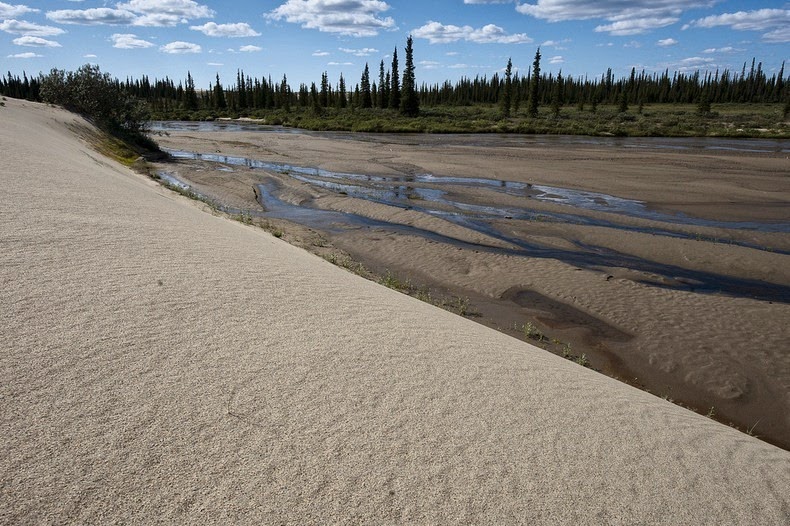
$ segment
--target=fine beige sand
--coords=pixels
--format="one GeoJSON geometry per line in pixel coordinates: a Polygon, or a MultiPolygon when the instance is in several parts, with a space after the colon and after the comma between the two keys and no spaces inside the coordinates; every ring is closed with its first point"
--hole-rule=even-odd
{"type": "Polygon", "coordinates": [[[399,190],[415,196],[392,205],[363,199],[354,194],[307,183],[276,170],[190,159],[159,164],[156,169],[174,174],[224,206],[263,212],[251,188],[258,183],[275,184],[279,197],[303,211],[315,208],[353,213],[368,218],[412,227],[468,243],[462,246],[380,226],[334,230],[325,222],[308,229],[292,222],[277,223],[286,240],[342,263],[346,254],[383,276],[392,272],[400,279],[431,290],[434,298],[446,294],[469,299],[470,318],[524,340],[523,324],[532,323],[546,336],[541,346],[574,360],[583,355],[595,369],[790,450],[790,305],[787,301],[790,279],[790,234],[732,227],[731,221],[784,222],[790,220],[790,164],[785,147],[745,141],[706,143],[691,139],[633,139],[602,142],[597,138],[544,136],[310,133],[265,127],[265,131],[177,130],[157,138],[163,146],[176,150],[235,156],[308,168],[390,178],[389,186],[350,177],[325,178],[328,182],[399,190]],[[534,252],[492,253],[487,247],[510,248],[511,243],[423,211],[427,205],[458,215],[459,208],[427,202],[413,189],[446,191],[449,200],[510,210],[529,209],[531,217],[555,213],[576,215],[574,220],[503,218],[489,222],[503,235],[555,250],[575,252],[611,251],[668,269],[664,272],[618,266],[617,258],[592,266],[559,256],[535,257],[534,252]],[[675,223],[537,200],[525,193],[503,193],[487,187],[440,184],[447,177],[477,177],[598,192],[643,201],[649,210],[718,222],[701,225],[675,223]],[[698,282],[714,289],[728,278],[751,282],[737,294],[699,292],[698,282]],[[782,300],[754,295],[773,288],[785,291],[782,300]],[[432,174],[434,183],[414,181],[414,174],[432,174]],[[650,234],[650,228],[672,232],[674,236],[650,234]]]}
{"type": "Polygon", "coordinates": [[[362,279],[257,229],[220,217],[101,156],[79,138],[87,124],[66,112],[37,104],[10,100],[0,110],[0,385],[2,452],[0,459],[0,520],[3,524],[120,523],[236,524],[387,523],[688,524],[786,524],[790,517],[790,453],[493,330],[362,279]]]}

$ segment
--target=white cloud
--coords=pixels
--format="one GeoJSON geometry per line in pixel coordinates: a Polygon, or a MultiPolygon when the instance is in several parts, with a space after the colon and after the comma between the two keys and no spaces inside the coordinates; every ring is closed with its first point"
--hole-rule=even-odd
{"type": "Polygon", "coordinates": [[[20,21],[13,19],[1,21],[0,24],[0,30],[13,34],[19,34],[23,35],[44,37],[51,36],[56,36],[65,33],[64,30],[56,27],[39,25],[25,21],[20,21]]]}
{"type": "Polygon", "coordinates": [[[597,32],[606,32],[614,36],[626,36],[642,34],[650,31],[650,30],[668,26],[677,22],[679,18],[673,17],[666,17],[664,18],[641,18],[617,21],[610,24],[597,26],[594,31],[597,32]]]}
{"type": "Polygon", "coordinates": [[[771,43],[783,43],[790,42],[790,26],[780,28],[769,32],[762,35],[763,41],[771,43]]]}
{"type": "Polygon", "coordinates": [[[240,53],[241,52],[255,52],[262,51],[263,48],[258,46],[252,45],[244,45],[239,48],[240,53]]]}
{"type": "Polygon", "coordinates": [[[657,45],[660,47],[667,47],[676,45],[678,42],[676,39],[672,38],[665,38],[667,39],[662,39],[657,41],[657,45]]]}
{"type": "Polygon", "coordinates": [[[7,55],[7,58],[16,58],[21,59],[38,58],[43,57],[43,55],[37,54],[33,52],[26,52],[24,53],[23,53],[7,55]]]}
{"type": "Polygon", "coordinates": [[[351,62],[330,62],[329,61],[328,66],[350,66],[355,65],[351,62]]]}
{"type": "Polygon", "coordinates": [[[34,9],[24,5],[11,5],[0,1],[0,19],[7,19],[26,14],[27,13],[38,12],[38,9],[34,9]]]}
{"type": "Polygon", "coordinates": [[[720,48],[707,48],[702,52],[708,54],[719,53],[724,53],[726,54],[738,52],[744,50],[740,50],[731,46],[728,46],[720,48]]]}
{"type": "Polygon", "coordinates": [[[128,3],[122,3],[117,5],[118,9],[122,9],[145,15],[176,17],[183,20],[206,18],[212,18],[216,13],[207,6],[199,4],[192,0],[130,0],[128,3]]]}
{"type": "Polygon", "coordinates": [[[790,42],[790,9],[760,9],[751,11],[742,11],[710,16],[695,20],[683,27],[684,30],[692,27],[709,28],[727,26],[734,30],[745,31],[755,31],[764,32],[762,37],[765,42],[780,43],[790,42]]]}
{"type": "Polygon", "coordinates": [[[202,50],[201,46],[196,44],[187,42],[179,41],[175,41],[160,47],[160,51],[165,53],[172,54],[181,54],[200,53],[202,50]]]}
{"type": "Polygon", "coordinates": [[[26,35],[13,40],[14,45],[33,47],[63,47],[57,42],[53,41],[44,39],[40,37],[26,35]]]}
{"type": "Polygon", "coordinates": [[[428,23],[412,32],[413,37],[427,39],[431,44],[456,42],[460,40],[483,44],[488,43],[511,44],[529,43],[534,41],[524,33],[509,35],[500,27],[490,23],[478,29],[468,26],[445,25],[434,21],[429,21],[428,23]]]}
{"type": "Polygon", "coordinates": [[[372,48],[350,49],[348,48],[339,48],[340,51],[360,57],[370,56],[372,54],[380,52],[378,49],[372,48]]]}
{"type": "Polygon", "coordinates": [[[129,2],[116,4],[115,8],[93,8],[81,10],[66,9],[47,12],[46,17],[56,22],[64,24],[97,25],[126,25],[160,27],[170,27],[183,23],[187,23],[190,19],[205,18],[210,18],[214,16],[214,11],[191,0],[130,0],[129,2]]]}
{"type": "Polygon", "coordinates": [[[284,20],[290,23],[301,24],[301,27],[308,29],[317,29],[322,32],[336,33],[342,35],[357,37],[375,36],[382,30],[396,30],[394,18],[384,17],[380,15],[391,8],[386,2],[379,0],[288,0],[264,16],[270,20],[284,20]]]}
{"type": "Polygon", "coordinates": [[[47,12],[45,17],[55,22],[62,24],[97,25],[129,25],[136,19],[136,15],[128,10],[105,8],[93,8],[82,10],[59,10],[47,12]]]}
{"type": "Polygon", "coordinates": [[[567,38],[558,41],[556,40],[548,40],[542,43],[541,46],[542,48],[551,47],[558,49],[566,49],[564,46],[573,40],[567,38]]]}
{"type": "Polygon", "coordinates": [[[190,26],[191,30],[201,31],[208,36],[217,37],[228,37],[232,38],[260,36],[260,33],[256,31],[247,23],[240,23],[218,24],[213,22],[209,22],[201,26],[190,26]]]}
{"type": "Polygon", "coordinates": [[[594,2],[587,0],[537,0],[536,3],[517,4],[516,9],[520,13],[553,22],[576,20],[603,19],[611,23],[601,25],[596,28],[596,32],[606,32],[618,36],[640,34],[676,23],[683,12],[692,9],[713,6],[717,0],[599,0],[594,2]]]}
{"type": "Polygon", "coordinates": [[[439,62],[434,61],[422,60],[424,61],[419,61],[418,64],[424,69],[429,69],[427,70],[436,69],[441,65],[439,62]]]}
{"type": "Polygon", "coordinates": [[[225,65],[223,63],[213,62],[208,62],[207,64],[208,66],[221,67],[225,65]]]}
{"type": "Polygon", "coordinates": [[[549,59],[549,64],[561,64],[565,62],[563,56],[554,56],[549,59]]]}
{"type": "Polygon", "coordinates": [[[316,51],[312,53],[312,56],[320,57],[325,56],[329,56],[330,54],[329,52],[318,50],[316,50],[316,51]]]}
{"type": "Polygon", "coordinates": [[[82,57],[84,58],[97,58],[97,55],[93,54],[87,54],[82,57]]]}
{"type": "Polygon", "coordinates": [[[124,49],[136,49],[149,48],[154,46],[153,43],[140,39],[134,34],[113,34],[110,38],[113,43],[113,48],[124,49]]]}

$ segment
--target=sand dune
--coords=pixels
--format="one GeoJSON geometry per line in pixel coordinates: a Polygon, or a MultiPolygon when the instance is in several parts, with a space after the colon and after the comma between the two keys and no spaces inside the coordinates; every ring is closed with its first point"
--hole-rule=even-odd
{"type": "Polygon", "coordinates": [[[0,433],[5,438],[0,463],[0,523],[373,523],[786,524],[790,517],[790,453],[497,332],[354,276],[259,230],[214,215],[94,152],[79,138],[80,118],[39,104],[8,100],[0,110],[0,248],[0,433]]]}

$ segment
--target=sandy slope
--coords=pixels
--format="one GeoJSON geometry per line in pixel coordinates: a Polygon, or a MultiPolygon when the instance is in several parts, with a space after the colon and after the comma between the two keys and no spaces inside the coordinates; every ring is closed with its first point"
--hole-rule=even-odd
{"type": "Polygon", "coordinates": [[[214,216],[92,152],[67,126],[80,121],[57,109],[9,100],[0,110],[0,408],[0,434],[5,438],[0,461],[0,523],[321,523],[332,522],[502,523],[635,524],[785,524],[790,518],[790,453],[474,323],[359,278],[255,229],[214,216]]]}

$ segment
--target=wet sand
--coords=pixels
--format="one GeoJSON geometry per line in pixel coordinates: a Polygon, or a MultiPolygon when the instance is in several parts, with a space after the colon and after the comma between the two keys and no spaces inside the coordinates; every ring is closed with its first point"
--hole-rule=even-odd
{"type": "MultiPolygon", "coordinates": [[[[647,140],[619,144],[573,141],[552,148],[552,140],[505,138],[500,147],[494,137],[482,136],[428,136],[172,131],[158,139],[163,147],[192,152],[214,153],[397,181],[402,191],[415,193],[405,206],[390,206],[300,181],[284,173],[241,166],[195,161],[183,161],[163,167],[223,204],[246,210],[262,210],[251,188],[263,183],[272,186],[283,201],[309,208],[347,212],[440,235],[436,238],[381,226],[347,228],[283,226],[287,239],[325,254],[324,240],[380,274],[390,272],[436,292],[470,298],[469,318],[521,339],[525,322],[531,322],[546,336],[543,347],[577,360],[583,353],[592,368],[755,434],[785,448],[790,448],[790,309],[790,232],[790,159],[780,147],[729,149],[706,148],[692,140],[684,148],[653,148],[647,140]],[[533,220],[499,217],[486,222],[498,236],[468,228],[423,210],[425,201],[415,192],[441,189],[452,202],[508,209],[529,206],[533,220]],[[603,194],[643,203],[645,217],[574,207],[562,201],[528,199],[542,185],[603,194]],[[478,186],[441,185],[441,178],[487,178],[531,185],[523,196],[478,186]],[[778,231],[738,228],[738,221],[778,226],[778,231]],[[514,251],[508,240],[538,249],[514,251]],[[425,183],[424,174],[435,176],[437,184],[425,183]],[[691,220],[671,222],[679,213],[691,220]],[[563,213],[581,220],[562,221],[563,213]]],[[[353,185],[374,185],[353,179],[353,185]]]]}

